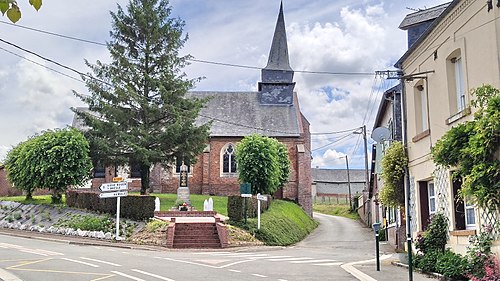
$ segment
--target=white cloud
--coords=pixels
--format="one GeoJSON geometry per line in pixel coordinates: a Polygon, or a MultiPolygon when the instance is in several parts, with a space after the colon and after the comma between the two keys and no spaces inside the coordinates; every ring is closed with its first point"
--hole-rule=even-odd
{"type": "Polygon", "coordinates": [[[8,152],[11,148],[12,147],[3,146],[5,145],[0,145],[0,163],[2,163],[5,159],[6,156],[8,152]]]}

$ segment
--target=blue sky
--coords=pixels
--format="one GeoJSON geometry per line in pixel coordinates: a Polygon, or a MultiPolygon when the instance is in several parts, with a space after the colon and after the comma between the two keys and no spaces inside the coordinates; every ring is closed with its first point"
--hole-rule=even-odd
{"type": "MultiPolygon", "coordinates": [[[[406,49],[406,33],[397,28],[403,17],[414,9],[436,6],[448,1],[408,0],[379,1],[375,0],[292,0],[284,0],[284,7],[291,67],[297,71],[315,71],[339,73],[356,73],[347,75],[295,73],[296,89],[302,111],[311,124],[313,147],[313,166],[325,168],[345,168],[345,160],[338,158],[348,155],[351,168],[364,168],[363,143],[360,135],[351,133],[321,134],[354,129],[366,124],[369,137],[382,92],[393,84],[374,75],[375,70],[389,70],[406,49]],[[374,73],[369,75],[359,75],[359,73],[374,73]]],[[[83,105],[73,96],[72,91],[87,92],[78,75],[6,44],[0,42],[0,161],[11,147],[29,136],[47,129],[63,127],[71,123],[73,115],[69,108],[83,105]],[[54,69],[49,70],[26,59],[54,69]]],[[[279,7],[279,0],[171,0],[173,15],[186,21],[185,31],[190,37],[181,53],[193,55],[196,59],[230,64],[265,67],[279,7]]],[[[31,31],[20,26],[35,28],[50,32],[103,43],[109,40],[110,22],[109,10],[115,11],[117,3],[125,7],[128,1],[105,1],[99,0],[77,1],[57,0],[45,1],[40,11],[35,13],[26,0],[18,0],[24,15],[16,26],[9,25],[6,18],[0,18],[0,38],[82,72],[88,72],[83,61],[109,61],[108,50],[102,46],[31,31]]],[[[256,90],[260,75],[259,69],[239,68],[195,62],[185,69],[189,77],[206,77],[197,85],[196,90],[242,91],[256,90]]]]}

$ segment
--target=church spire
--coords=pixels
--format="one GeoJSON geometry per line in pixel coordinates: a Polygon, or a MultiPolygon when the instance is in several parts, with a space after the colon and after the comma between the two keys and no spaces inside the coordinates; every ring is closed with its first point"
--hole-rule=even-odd
{"type": "Polygon", "coordinates": [[[270,105],[293,105],[293,91],[295,84],[293,81],[293,77],[294,73],[290,66],[289,61],[287,42],[283,10],[283,4],[281,1],[280,9],[276,25],[268,61],[267,66],[261,70],[261,76],[262,82],[257,83],[260,96],[260,103],[270,105]]]}
{"type": "Polygon", "coordinates": [[[283,4],[281,1],[280,9],[275,29],[272,43],[268,59],[267,65],[264,69],[285,70],[292,70],[290,66],[289,61],[287,42],[286,34],[284,17],[283,12],[283,4]]]}

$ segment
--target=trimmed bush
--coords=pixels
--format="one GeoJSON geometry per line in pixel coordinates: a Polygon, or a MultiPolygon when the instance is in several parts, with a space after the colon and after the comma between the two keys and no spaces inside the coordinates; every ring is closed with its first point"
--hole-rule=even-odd
{"type": "MultiPolygon", "coordinates": [[[[228,215],[231,221],[239,222],[244,220],[244,198],[240,196],[228,196],[228,202],[227,206],[228,210],[228,215]]],[[[247,218],[252,218],[257,217],[258,207],[257,198],[251,197],[253,198],[247,198],[247,218]]],[[[272,197],[268,195],[267,196],[268,201],[261,201],[261,213],[264,213],[269,207],[272,201],[272,197]]]]}
{"type": "MultiPolygon", "coordinates": [[[[70,207],[111,214],[116,214],[116,198],[110,198],[100,199],[98,192],[75,190],[69,190],[66,195],[66,204],[70,207]]],[[[141,220],[154,217],[155,200],[155,196],[144,196],[142,195],[132,196],[121,197],[120,212],[120,217],[137,220],[141,220]]]]}
{"type": "Polygon", "coordinates": [[[436,264],[438,259],[441,254],[440,252],[436,251],[430,251],[428,252],[427,252],[423,255],[419,255],[415,256],[413,260],[415,267],[425,272],[435,272],[436,268],[436,264]]]}

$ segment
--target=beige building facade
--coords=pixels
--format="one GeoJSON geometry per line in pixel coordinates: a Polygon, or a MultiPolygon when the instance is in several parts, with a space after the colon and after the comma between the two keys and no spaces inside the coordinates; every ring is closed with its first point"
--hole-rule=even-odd
{"type": "MultiPolygon", "coordinates": [[[[403,71],[403,91],[407,112],[407,136],[411,198],[410,209],[412,237],[425,230],[432,214],[439,212],[444,213],[449,219],[449,235],[448,247],[459,253],[465,253],[469,236],[477,234],[483,229],[483,225],[498,225],[500,218],[499,214],[478,208],[465,200],[460,200],[457,195],[461,187],[460,180],[452,179],[452,171],[436,165],[431,159],[431,149],[442,136],[452,127],[464,122],[472,120],[475,109],[471,106],[472,90],[487,83],[500,89],[500,7],[493,6],[490,10],[485,0],[454,0],[442,8],[439,15],[419,37],[410,45],[408,50],[395,65],[403,71]]],[[[493,251],[500,255],[500,235],[497,228],[493,233],[497,240],[493,245],[493,251]]],[[[413,16],[420,16],[426,11],[418,11],[413,16]]]]}

